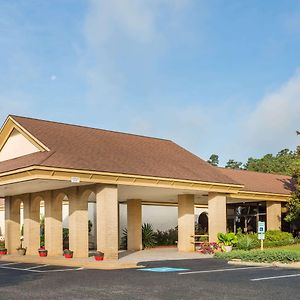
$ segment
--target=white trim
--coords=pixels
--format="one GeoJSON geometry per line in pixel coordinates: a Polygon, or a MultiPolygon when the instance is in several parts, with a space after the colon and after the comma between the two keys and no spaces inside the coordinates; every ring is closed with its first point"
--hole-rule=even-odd
{"type": "Polygon", "coordinates": [[[182,275],[197,274],[206,273],[223,272],[231,271],[235,271],[251,269],[257,269],[270,268],[268,267],[243,267],[241,268],[229,268],[221,269],[205,270],[199,271],[181,272],[177,274],[182,275]]]}

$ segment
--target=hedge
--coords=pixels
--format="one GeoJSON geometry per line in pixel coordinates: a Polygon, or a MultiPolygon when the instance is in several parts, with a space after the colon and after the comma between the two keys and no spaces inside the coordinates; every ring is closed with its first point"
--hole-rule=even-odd
{"type": "Polygon", "coordinates": [[[300,253],[295,252],[286,250],[263,250],[265,251],[257,250],[246,251],[244,250],[233,250],[235,251],[227,252],[217,252],[215,255],[216,258],[229,260],[236,259],[241,259],[242,261],[265,262],[279,262],[286,263],[299,262],[300,260],[300,253]]]}
{"type": "MultiPolygon", "coordinates": [[[[299,242],[298,239],[294,239],[291,233],[279,231],[280,230],[270,230],[265,233],[264,247],[268,248],[269,247],[275,247],[284,246],[292,244],[299,242]]],[[[258,235],[253,233],[254,234],[239,234],[241,233],[237,234],[238,240],[237,245],[236,243],[236,248],[242,250],[249,250],[260,247],[260,242],[258,239],[258,235]]]]}

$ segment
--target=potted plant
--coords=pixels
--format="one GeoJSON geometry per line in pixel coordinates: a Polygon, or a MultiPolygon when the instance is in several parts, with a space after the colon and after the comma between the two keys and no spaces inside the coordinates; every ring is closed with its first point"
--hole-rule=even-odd
{"type": "Polygon", "coordinates": [[[65,249],[63,255],[64,253],[64,257],[67,258],[73,258],[73,251],[69,250],[70,249],[65,249]]]}
{"type": "Polygon", "coordinates": [[[7,249],[3,247],[0,247],[0,256],[8,254],[7,253],[7,249]]]}
{"type": "Polygon", "coordinates": [[[223,244],[223,248],[225,252],[229,252],[232,251],[232,247],[238,242],[237,236],[233,233],[232,232],[230,233],[219,233],[218,236],[218,241],[223,244]]]}
{"type": "Polygon", "coordinates": [[[23,242],[24,238],[22,235],[20,238],[20,246],[17,248],[18,254],[22,256],[26,254],[26,251],[28,249],[23,247],[23,242]]]}
{"type": "Polygon", "coordinates": [[[6,255],[7,253],[7,249],[5,247],[5,240],[3,236],[0,236],[0,256],[2,255],[6,255]]]}
{"type": "Polygon", "coordinates": [[[102,261],[104,258],[104,253],[100,251],[97,251],[94,255],[95,260],[98,261],[102,261]]]}
{"type": "Polygon", "coordinates": [[[41,245],[39,249],[38,248],[39,256],[42,257],[46,257],[48,253],[48,250],[46,250],[43,242],[41,242],[41,245]]]}

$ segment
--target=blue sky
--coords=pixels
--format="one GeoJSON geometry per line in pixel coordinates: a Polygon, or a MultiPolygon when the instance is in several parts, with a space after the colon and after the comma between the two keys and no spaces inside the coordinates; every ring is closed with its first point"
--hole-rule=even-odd
{"type": "Polygon", "coordinates": [[[294,148],[299,143],[294,131],[300,127],[300,1],[262,0],[231,1],[221,0],[96,0],[92,1],[56,0],[49,1],[29,0],[0,0],[0,118],[2,122],[8,114],[16,114],[172,139],[206,160],[212,152],[219,154],[222,164],[231,158],[244,161],[250,156],[260,156],[266,153],[275,153],[283,148],[294,148]]]}

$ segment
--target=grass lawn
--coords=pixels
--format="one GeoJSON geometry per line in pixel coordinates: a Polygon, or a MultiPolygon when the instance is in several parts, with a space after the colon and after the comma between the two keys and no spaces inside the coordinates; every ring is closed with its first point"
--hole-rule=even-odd
{"type": "Polygon", "coordinates": [[[294,245],[280,246],[282,247],[270,248],[265,248],[268,249],[274,249],[287,250],[300,253],[300,244],[292,244],[294,245]]]}

